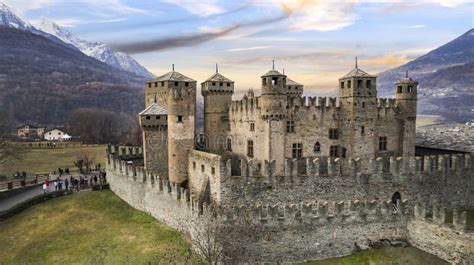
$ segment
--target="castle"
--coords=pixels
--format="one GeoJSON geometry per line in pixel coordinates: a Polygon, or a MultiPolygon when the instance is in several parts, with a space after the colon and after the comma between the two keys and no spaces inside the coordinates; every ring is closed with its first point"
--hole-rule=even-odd
{"type": "Polygon", "coordinates": [[[200,217],[210,211],[207,206],[211,204],[227,209],[226,225],[236,225],[237,209],[247,211],[257,232],[252,235],[245,235],[246,255],[250,261],[303,261],[348,255],[354,251],[354,246],[367,246],[378,240],[406,240],[422,249],[451,262],[468,262],[473,259],[472,236],[466,225],[466,211],[474,208],[473,162],[470,154],[455,154],[419,157],[415,153],[415,143],[417,92],[418,83],[408,76],[396,83],[394,99],[377,98],[376,77],[359,69],[356,61],[355,68],[339,79],[338,98],[322,97],[302,97],[304,87],[273,68],[261,77],[261,94],[257,97],[251,89],[241,100],[233,101],[234,82],[217,71],[200,85],[204,101],[204,134],[196,134],[196,104],[197,82],[174,70],[147,83],[145,88],[146,108],[139,114],[143,135],[143,150],[121,147],[109,147],[108,177],[112,190],[134,207],[148,212],[160,220],[195,237],[192,227],[205,225],[200,217]],[[458,236],[432,242],[421,232],[427,224],[425,218],[458,236]],[[471,242],[471,248],[445,247],[456,246],[461,242],[471,242]],[[127,161],[139,161],[143,156],[143,165],[130,165],[127,161]],[[445,218],[445,211],[451,212],[452,219],[445,218]]]}

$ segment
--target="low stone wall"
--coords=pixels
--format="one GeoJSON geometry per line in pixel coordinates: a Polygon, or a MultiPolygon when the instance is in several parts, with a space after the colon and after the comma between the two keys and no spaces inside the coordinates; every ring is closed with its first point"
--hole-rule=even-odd
{"type": "Polygon", "coordinates": [[[434,255],[453,264],[464,264],[469,265],[474,264],[474,235],[473,231],[468,231],[466,225],[466,213],[460,213],[454,210],[452,222],[446,222],[446,216],[443,208],[434,210],[432,214],[432,218],[427,218],[426,210],[418,206],[415,210],[415,217],[408,222],[408,242],[412,245],[424,251],[434,255]]]}

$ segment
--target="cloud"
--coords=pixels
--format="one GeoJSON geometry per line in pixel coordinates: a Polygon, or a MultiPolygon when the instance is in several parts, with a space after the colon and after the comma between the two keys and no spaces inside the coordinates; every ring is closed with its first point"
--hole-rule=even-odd
{"type": "MultiPolygon", "coordinates": [[[[79,25],[94,24],[102,24],[119,22],[128,20],[126,18],[106,19],[90,20],[86,19],[66,18],[46,18],[49,20],[53,21],[57,24],[62,27],[74,27],[79,25]]],[[[43,18],[39,19],[30,19],[29,22],[35,26],[39,26],[40,25],[43,18]]]]}
{"type": "Polygon", "coordinates": [[[135,8],[121,2],[121,0],[76,0],[72,1],[56,0],[3,0],[4,3],[15,10],[17,13],[24,14],[30,11],[48,8],[57,7],[62,7],[81,6],[89,10],[93,10],[102,15],[103,16],[110,16],[112,11],[114,13],[127,14],[132,13],[145,14],[149,12],[142,9],[135,8]]]}
{"type": "MultiPolygon", "coordinates": [[[[406,0],[398,0],[396,1],[381,1],[385,4],[383,10],[387,12],[398,12],[408,10],[413,8],[417,8],[429,5],[435,5],[448,8],[453,8],[470,3],[474,2],[471,0],[420,0],[416,1],[406,0]]],[[[376,0],[372,2],[377,2],[376,0]]]]}
{"type": "Polygon", "coordinates": [[[186,10],[192,14],[199,16],[207,17],[207,16],[219,14],[225,12],[225,9],[217,5],[217,0],[199,0],[195,1],[183,0],[163,0],[163,3],[164,2],[176,5],[186,10]]]}
{"type": "Polygon", "coordinates": [[[360,63],[364,65],[377,66],[398,65],[404,64],[404,63],[408,62],[408,61],[407,57],[402,55],[403,56],[385,56],[377,57],[366,59],[359,60],[360,63]]]}
{"type": "Polygon", "coordinates": [[[409,26],[409,28],[424,28],[427,26],[425,25],[413,25],[409,26]]]}
{"type": "Polygon", "coordinates": [[[273,47],[271,46],[252,46],[254,47],[239,48],[229,49],[226,51],[233,52],[245,51],[256,50],[267,49],[273,47]]]}

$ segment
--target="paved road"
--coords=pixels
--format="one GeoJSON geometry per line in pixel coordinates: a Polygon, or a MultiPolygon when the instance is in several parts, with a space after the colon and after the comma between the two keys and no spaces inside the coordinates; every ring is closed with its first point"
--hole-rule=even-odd
{"type": "MultiPolygon", "coordinates": [[[[42,186],[43,185],[39,185],[36,187],[28,190],[21,193],[19,193],[11,197],[0,200],[0,211],[8,210],[10,208],[17,204],[27,200],[43,193],[42,186]]],[[[51,182],[49,186],[49,191],[54,191],[54,184],[53,186],[51,182]]]]}

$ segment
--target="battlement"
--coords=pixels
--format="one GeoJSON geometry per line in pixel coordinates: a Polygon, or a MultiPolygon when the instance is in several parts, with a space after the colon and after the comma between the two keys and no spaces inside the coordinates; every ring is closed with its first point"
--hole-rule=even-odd
{"type": "Polygon", "coordinates": [[[127,158],[131,158],[135,157],[136,158],[143,157],[143,148],[141,147],[135,147],[119,145],[111,145],[109,144],[106,151],[107,155],[113,155],[113,157],[127,158]]]}
{"type": "Polygon", "coordinates": [[[397,104],[396,99],[392,98],[377,98],[377,107],[381,109],[384,109],[397,108],[397,104]]]}
{"type": "Polygon", "coordinates": [[[414,209],[414,220],[426,222],[440,226],[447,227],[455,230],[461,232],[465,232],[468,230],[467,219],[467,211],[463,210],[456,209],[448,209],[445,205],[434,202],[432,205],[428,205],[420,203],[415,204],[414,209]]]}
{"type": "Polygon", "coordinates": [[[259,107],[258,103],[259,99],[259,97],[249,96],[245,95],[242,100],[240,100],[232,101],[230,109],[233,112],[243,112],[254,111],[259,107]]]}

